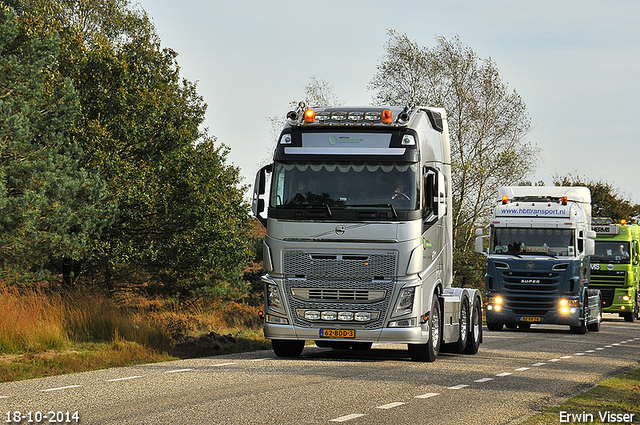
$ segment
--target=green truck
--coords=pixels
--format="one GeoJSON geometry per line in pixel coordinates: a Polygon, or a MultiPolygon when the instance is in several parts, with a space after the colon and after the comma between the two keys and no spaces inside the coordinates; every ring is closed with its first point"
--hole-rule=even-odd
{"type": "Polygon", "coordinates": [[[640,226],[636,224],[626,224],[624,220],[620,223],[614,223],[610,218],[593,218],[592,223],[592,230],[597,233],[595,255],[591,257],[591,281],[588,287],[601,290],[602,300],[602,311],[606,313],[617,313],[628,322],[632,322],[640,318],[639,280],[640,276],[640,226]]]}

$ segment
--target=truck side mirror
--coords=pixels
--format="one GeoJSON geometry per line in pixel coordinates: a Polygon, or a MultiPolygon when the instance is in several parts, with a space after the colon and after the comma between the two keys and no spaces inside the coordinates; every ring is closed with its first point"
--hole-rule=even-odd
{"type": "Polygon", "coordinates": [[[265,207],[264,199],[261,199],[260,196],[265,194],[266,182],[266,173],[271,172],[272,168],[272,164],[263,167],[257,172],[255,181],[254,185],[254,189],[252,201],[252,211],[255,217],[266,227],[268,221],[259,214],[264,211],[265,207]]]}
{"type": "MultiPolygon", "coordinates": [[[[488,256],[488,251],[484,251],[484,239],[488,236],[483,236],[481,235],[476,237],[475,242],[475,252],[480,253],[486,256],[488,256]]],[[[477,231],[476,229],[476,234],[478,234],[478,230],[482,231],[482,229],[478,229],[477,231]]]]}
{"type": "Polygon", "coordinates": [[[585,255],[587,256],[591,256],[595,255],[595,240],[588,237],[585,241],[585,255]]]}

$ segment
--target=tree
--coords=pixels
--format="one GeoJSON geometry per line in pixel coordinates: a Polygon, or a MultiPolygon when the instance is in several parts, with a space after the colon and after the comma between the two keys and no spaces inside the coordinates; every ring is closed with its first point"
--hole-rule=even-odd
{"type": "Polygon", "coordinates": [[[631,203],[632,201],[619,193],[618,189],[611,184],[605,181],[597,181],[569,173],[565,175],[554,175],[553,182],[556,186],[585,186],[589,188],[591,193],[592,216],[610,218],[615,222],[620,222],[623,218],[629,223],[637,223],[640,218],[640,205],[631,203]]]}
{"type": "Polygon", "coordinates": [[[98,169],[107,187],[99,205],[112,210],[111,221],[96,238],[93,252],[84,265],[89,270],[102,273],[109,288],[114,276],[152,276],[168,288],[192,288],[240,273],[250,257],[248,207],[242,195],[246,188],[239,186],[239,169],[225,164],[227,147],[214,148],[215,139],[202,128],[206,105],[197,92],[195,84],[180,78],[175,51],[162,47],[154,27],[143,10],[129,8],[129,0],[109,0],[103,3],[84,0],[26,0],[20,3],[20,14],[46,24],[44,29],[57,28],[60,38],[58,49],[52,57],[61,76],[71,81],[77,93],[78,113],[72,117],[71,136],[82,150],[80,163],[88,169],[98,169]]]}
{"type": "Polygon", "coordinates": [[[443,107],[447,113],[451,146],[454,238],[454,259],[457,271],[464,269],[460,264],[468,261],[475,226],[487,220],[490,214],[496,192],[500,186],[514,184],[522,180],[533,171],[540,150],[524,140],[530,128],[530,120],[522,98],[502,80],[496,65],[491,59],[480,59],[476,53],[456,37],[450,40],[442,37],[437,38],[437,45],[432,48],[421,47],[406,36],[390,30],[385,53],[369,86],[375,93],[374,104],[416,104],[443,107]]]}
{"type": "Polygon", "coordinates": [[[92,252],[93,240],[108,221],[106,211],[100,207],[100,201],[104,196],[104,182],[95,171],[83,168],[80,160],[82,153],[72,136],[74,123],[81,112],[77,93],[70,80],[60,75],[55,58],[59,51],[59,36],[55,30],[46,31],[32,15],[19,20],[10,8],[0,3],[0,103],[0,233],[0,266],[3,280],[16,282],[47,279],[53,269],[63,274],[65,282],[71,283],[73,276],[73,262],[89,258],[92,252]]]}

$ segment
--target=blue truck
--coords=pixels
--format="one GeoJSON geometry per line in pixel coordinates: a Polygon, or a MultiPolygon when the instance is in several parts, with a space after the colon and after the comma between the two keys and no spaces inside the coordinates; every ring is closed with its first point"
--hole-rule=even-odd
{"type": "Polygon", "coordinates": [[[594,252],[596,234],[591,229],[591,200],[589,188],[583,187],[512,186],[500,188],[489,226],[489,235],[485,235],[482,228],[476,230],[475,250],[488,258],[485,280],[486,295],[484,304],[488,330],[499,331],[505,326],[509,328],[529,329],[532,324],[548,324],[569,325],[572,333],[584,334],[587,330],[598,331],[602,318],[600,290],[589,288],[590,278],[590,257],[594,252]],[[484,242],[488,238],[488,251],[484,242]]]}

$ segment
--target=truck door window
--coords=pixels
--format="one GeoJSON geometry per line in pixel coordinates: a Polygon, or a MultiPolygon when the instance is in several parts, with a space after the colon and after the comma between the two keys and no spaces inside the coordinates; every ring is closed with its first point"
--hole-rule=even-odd
{"type": "Polygon", "coordinates": [[[426,168],[423,177],[423,184],[424,188],[423,192],[422,209],[422,213],[423,221],[428,222],[432,221],[437,217],[438,195],[437,193],[438,189],[437,171],[430,168],[426,168]]]}

